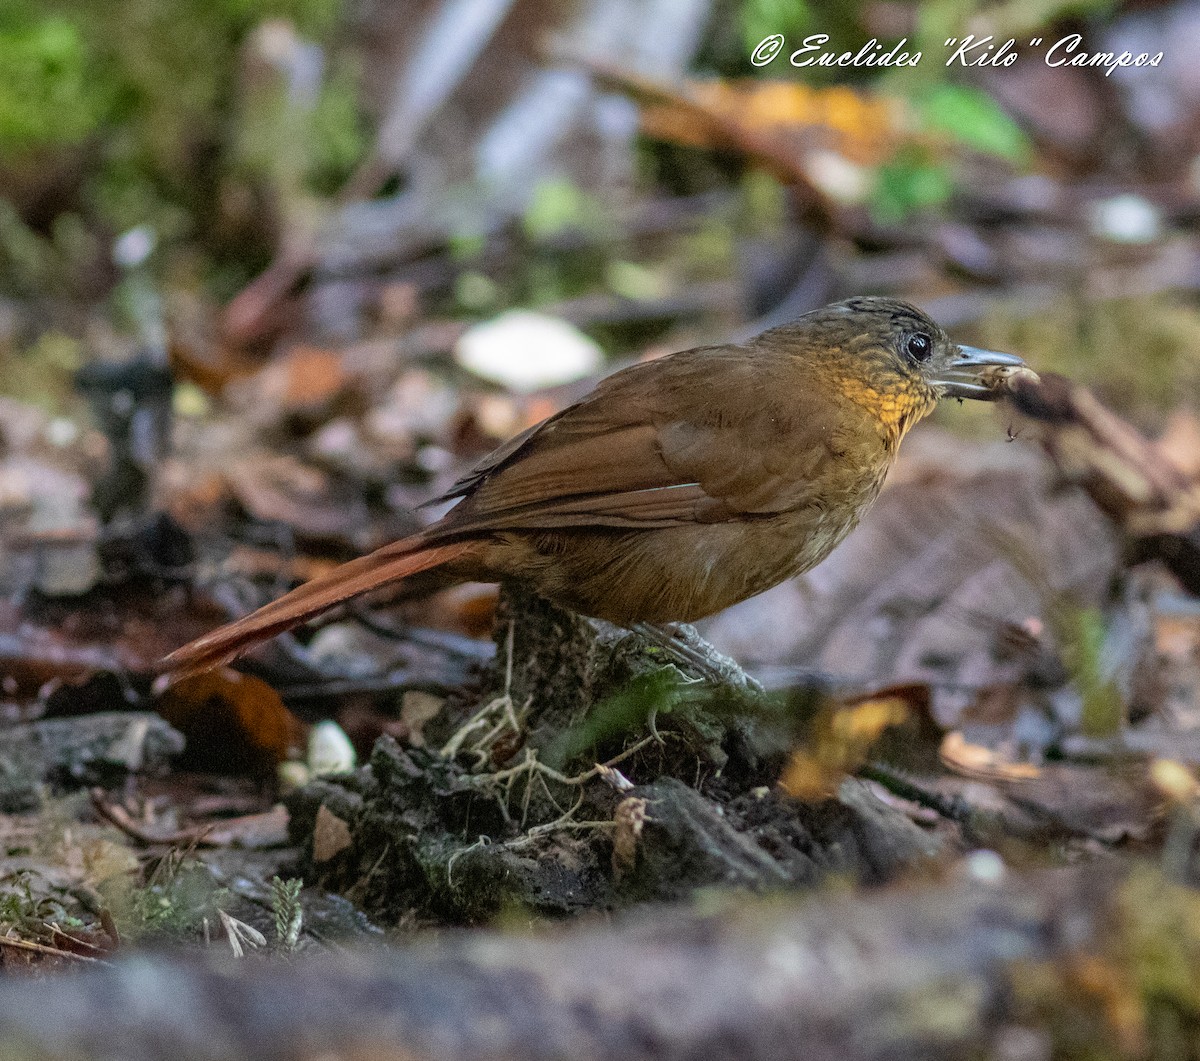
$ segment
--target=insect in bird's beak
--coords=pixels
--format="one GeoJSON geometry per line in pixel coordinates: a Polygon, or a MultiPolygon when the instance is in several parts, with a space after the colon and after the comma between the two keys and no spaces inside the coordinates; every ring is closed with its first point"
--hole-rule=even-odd
{"type": "Polygon", "coordinates": [[[959,345],[957,356],[930,382],[941,391],[943,397],[963,399],[997,400],[1009,379],[1016,375],[1036,376],[1017,355],[959,345]]]}

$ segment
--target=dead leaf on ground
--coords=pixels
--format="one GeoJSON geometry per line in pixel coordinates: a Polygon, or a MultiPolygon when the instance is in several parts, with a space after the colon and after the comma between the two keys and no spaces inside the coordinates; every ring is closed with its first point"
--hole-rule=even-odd
{"type": "Polygon", "coordinates": [[[300,345],[292,348],[283,355],[274,359],[257,378],[257,398],[269,408],[274,407],[282,413],[312,415],[326,409],[343,390],[349,381],[339,351],[310,345],[300,345]]]}
{"type": "Polygon", "coordinates": [[[282,846],[287,843],[289,816],[283,805],[276,805],[267,811],[225,820],[213,825],[205,830],[202,840],[203,846],[239,847],[245,849],[262,849],[282,846]]]}
{"type": "Polygon", "coordinates": [[[255,519],[289,527],[302,534],[321,537],[337,537],[352,541],[368,522],[362,497],[346,485],[336,483],[322,470],[290,456],[258,452],[234,461],[223,472],[233,496],[255,519]]]}
{"type": "MultiPolygon", "coordinates": [[[[0,699],[24,706],[62,686],[58,699],[80,697],[71,706],[77,711],[92,703],[88,682],[99,673],[146,674],[172,649],[209,629],[227,616],[202,595],[124,583],[75,597],[48,599],[32,596],[22,600],[0,599],[0,699]]],[[[96,704],[94,710],[106,709],[112,704],[96,704]]]]}
{"type": "Polygon", "coordinates": [[[939,750],[939,758],[947,768],[964,776],[989,780],[1022,781],[1035,779],[1041,775],[1041,769],[1034,764],[1012,761],[996,750],[968,742],[960,731],[953,731],[945,735],[939,750]]]}
{"type": "Polygon", "coordinates": [[[904,724],[911,719],[911,710],[906,700],[899,696],[882,696],[846,706],[832,706],[818,715],[800,747],[793,753],[780,779],[779,785],[791,796],[808,800],[824,798],[834,794],[843,779],[866,762],[869,751],[887,729],[904,724]]]}
{"type": "Polygon", "coordinates": [[[313,862],[319,864],[329,861],[351,846],[352,838],[349,826],[323,804],[318,808],[314,829],[312,853],[313,862]]]}
{"type": "Polygon", "coordinates": [[[815,87],[792,81],[709,81],[691,81],[679,90],[676,99],[664,99],[646,106],[642,113],[643,129],[648,135],[692,146],[711,148],[725,146],[714,136],[715,130],[736,127],[793,145],[798,151],[833,150],[854,162],[870,166],[886,159],[905,135],[905,107],[900,100],[843,85],[815,87]]]}
{"type": "Polygon", "coordinates": [[[297,755],[304,744],[304,726],[284,705],[278,693],[261,679],[225,667],[183,679],[169,686],[159,698],[156,707],[159,713],[185,736],[187,742],[182,765],[195,769],[269,776],[278,764],[297,755]]]}

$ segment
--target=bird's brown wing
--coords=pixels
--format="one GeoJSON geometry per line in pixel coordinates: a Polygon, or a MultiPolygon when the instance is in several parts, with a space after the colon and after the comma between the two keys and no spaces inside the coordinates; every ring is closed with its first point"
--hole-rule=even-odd
{"type": "Polygon", "coordinates": [[[810,503],[818,479],[838,448],[837,406],[815,389],[795,387],[795,371],[765,352],[758,363],[746,348],[709,348],[690,351],[650,365],[639,365],[608,378],[589,397],[515,439],[488,457],[446,497],[465,497],[445,520],[444,531],[454,534],[497,529],[535,529],[571,526],[648,527],[717,521],[737,516],[781,512],[810,503]]]}

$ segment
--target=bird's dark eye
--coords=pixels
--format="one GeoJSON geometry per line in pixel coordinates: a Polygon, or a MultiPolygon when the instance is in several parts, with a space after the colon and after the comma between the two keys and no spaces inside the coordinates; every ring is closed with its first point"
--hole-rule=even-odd
{"type": "Polygon", "coordinates": [[[928,360],[933,350],[933,344],[930,336],[924,333],[914,333],[907,338],[905,346],[908,356],[918,363],[928,360]]]}

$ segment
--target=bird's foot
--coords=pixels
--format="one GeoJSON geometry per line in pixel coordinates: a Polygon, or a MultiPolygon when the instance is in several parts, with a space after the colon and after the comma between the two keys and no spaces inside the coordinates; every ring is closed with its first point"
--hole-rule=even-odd
{"type": "Polygon", "coordinates": [[[631,625],[630,629],[666,652],[670,658],[688,674],[717,685],[730,685],[762,693],[762,686],[742,669],[733,659],[720,653],[699,635],[691,624],[673,624],[665,626],[639,622],[631,625]]]}

